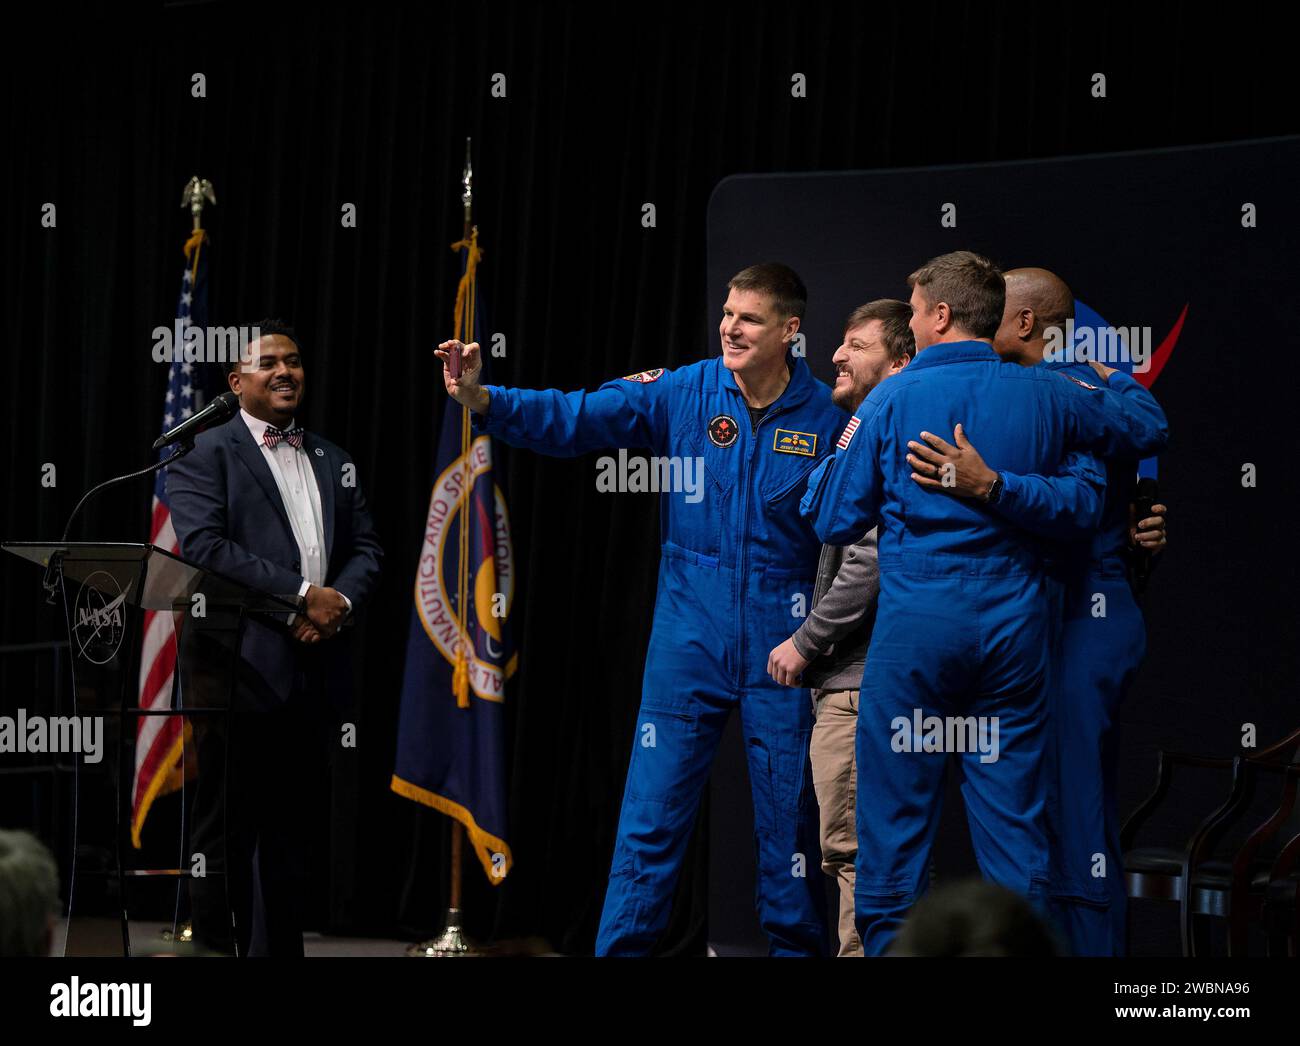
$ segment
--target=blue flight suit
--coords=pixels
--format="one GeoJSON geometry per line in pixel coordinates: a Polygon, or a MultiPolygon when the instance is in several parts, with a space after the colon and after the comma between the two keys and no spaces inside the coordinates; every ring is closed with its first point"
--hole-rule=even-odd
{"type": "MultiPolygon", "coordinates": [[[[1063,620],[1051,716],[1055,737],[1053,769],[1049,776],[1048,827],[1052,858],[1051,913],[1075,956],[1117,956],[1125,954],[1127,897],[1119,839],[1118,778],[1119,706],[1145,655],[1145,626],[1127,577],[1128,513],[1135,491],[1138,460],[1144,454],[1132,453],[1106,457],[1107,482],[1101,521],[1090,542],[1062,549],[1054,572],[1062,586],[1063,620]]],[[[1151,393],[1127,374],[1111,374],[1107,387],[1164,427],[1166,417],[1151,393]]],[[[1042,368],[1101,384],[1087,362],[1049,361],[1042,368]]]]}
{"type": "MultiPolygon", "coordinates": [[[[1104,454],[1159,449],[1167,438],[1163,426],[1099,387],[1040,369],[1004,364],[986,342],[967,341],[929,345],[905,370],[872,390],[841,437],[835,457],[815,470],[800,507],[824,542],[844,544],[878,523],[881,591],[859,702],[857,745],[859,844],[855,896],[859,932],[866,955],[882,954],[925,884],[948,759],[928,757],[929,719],[985,729],[980,741],[996,740],[996,751],[974,751],[976,738],[967,736],[959,771],[975,854],[985,877],[1045,904],[1050,863],[1044,822],[1047,688],[1055,606],[1043,568],[1051,547],[977,502],[927,491],[912,481],[906,446],[924,430],[946,435],[960,422],[989,465],[1005,474],[1004,500],[1051,496],[1052,487],[1034,479],[1055,474],[1073,448],[1104,454]]],[[[1079,498],[1092,512],[1075,526],[1096,527],[1101,498],[1079,498]]],[[[1093,463],[1097,496],[1105,482],[1093,463]]]]}
{"type": "Polygon", "coordinates": [[[810,603],[821,544],[795,507],[816,462],[827,457],[848,416],[832,404],[828,387],[814,378],[803,359],[789,356],[790,382],[755,430],[735,378],[718,357],[673,370],[655,370],[606,383],[594,392],[535,391],[488,386],[490,407],[474,424],[512,445],[556,456],[613,447],[647,448],[655,455],[703,460],[704,498],[692,504],[680,493],[661,493],[661,554],[658,589],[640,708],[596,950],[599,955],[646,954],[665,927],[680,863],[723,728],[733,708],[740,709],[754,806],[758,913],[774,954],[823,955],[827,934],[815,804],[808,753],[813,718],[807,693],[779,686],[765,672],[768,652],[787,638],[810,603]]]}

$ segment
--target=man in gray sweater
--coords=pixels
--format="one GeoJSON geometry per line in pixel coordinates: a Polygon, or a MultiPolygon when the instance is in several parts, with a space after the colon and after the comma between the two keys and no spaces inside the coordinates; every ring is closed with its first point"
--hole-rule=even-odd
{"type": "MultiPolygon", "coordinates": [[[[821,551],[811,611],[798,631],[769,653],[768,672],[780,685],[812,687],[815,719],[810,752],[815,789],[820,809],[820,836],[823,870],[837,881],[840,893],[839,918],[839,956],[863,955],[854,922],[854,868],[857,846],[855,821],[856,771],[854,754],[859,692],[880,588],[875,529],[856,544],[844,547],[825,545],[821,551]]],[[[913,310],[906,302],[880,299],[854,309],[846,322],[843,342],[832,358],[838,373],[831,397],[839,407],[853,414],[877,383],[902,370],[916,353],[909,321],[913,310]]]]}

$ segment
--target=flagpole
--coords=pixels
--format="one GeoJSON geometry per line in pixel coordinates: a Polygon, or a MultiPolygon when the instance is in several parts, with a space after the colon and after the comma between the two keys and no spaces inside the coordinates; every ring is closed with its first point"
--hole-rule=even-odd
{"type": "MultiPolygon", "coordinates": [[[[154,778],[146,787],[145,797],[133,805],[131,830],[133,847],[141,848],[140,837],[144,823],[155,799],[172,791],[167,782],[169,776],[180,767],[182,791],[186,781],[185,760],[191,741],[189,727],[187,723],[181,730],[180,735],[170,741],[166,740],[167,726],[159,736],[164,742],[180,747],[177,753],[168,752],[154,772],[154,778]]],[[[206,239],[201,218],[206,204],[216,205],[215,193],[211,181],[194,175],[184,186],[180,207],[189,209],[192,221],[191,233],[183,249],[191,273],[190,292],[196,295],[199,254],[206,239]]],[[[158,935],[161,940],[190,945],[193,941],[192,918],[163,928],[158,935]]],[[[138,686],[137,703],[140,707],[159,707],[153,703],[162,693],[149,694],[146,688],[146,677],[154,675],[154,664],[144,664],[138,686]]],[[[202,382],[195,381],[193,411],[200,410],[204,406],[202,382]]],[[[143,765],[137,762],[133,783],[134,796],[139,796],[143,765]]],[[[174,688],[180,676],[175,671],[178,665],[173,654],[173,691],[167,698],[174,704],[174,688]]],[[[151,524],[150,542],[156,542],[159,536],[151,524]]],[[[165,661],[165,646],[153,656],[165,661]]],[[[174,634],[179,634],[180,628],[173,624],[174,634]]]]}
{"type": "MultiPolygon", "coordinates": [[[[451,917],[455,914],[457,927],[459,927],[459,915],[461,906],[464,826],[453,817],[451,830],[450,879],[448,929],[452,928],[451,917]]],[[[472,180],[471,138],[467,137],[465,161],[462,176],[463,234],[462,239],[466,243],[470,242],[472,233],[472,180]]],[[[468,522],[469,487],[466,483],[464,497],[462,519],[462,534],[468,522]]],[[[467,313],[466,319],[471,328],[466,337],[473,338],[472,330],[473,318],[467,313]]],[[[459,609],[463,620],[468,610],[464,604],[459,609]]],[[[468,941],[461,940],[465,949],[471,947],[468,941]]],[[[462,406],[461,411],[467,413],[468,409],[462,406]]]]}
{"type": "MultiPolygon", "coordinates": [[[[464,827],[457,819],[451,817],[449,897],[444,930],[438,937],[409,946],[406,950],[407,955],[413,957],[466,957],[482,954],[480,950],[464,933],[461,926],[461,912],[464,827]]],[[[467,137],[465,164],[462,175],[463,243],[470,244],[474,230],[472,223],[472,180],[471,139],[467,137]]],[[[468,483],[462,487],[464,499],[461,523],[462,535],[467,524],[467,513],[470,491],[468,483]]],[[[470,333],[456,330],[456,338],[472,338],[473,316],[467,308],[466,318],[470,333]]],[[[467,612],[466,604],[462,601],[459,611],[463,619],[467,612]]],[[[468,452],[463,450],[462,458],[468,466],[468,452]]]]}

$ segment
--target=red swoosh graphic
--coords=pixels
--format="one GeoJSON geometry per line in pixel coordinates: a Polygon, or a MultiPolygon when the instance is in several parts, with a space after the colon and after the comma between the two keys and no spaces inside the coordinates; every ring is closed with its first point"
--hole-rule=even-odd
{"type": "Polygon", "coordinates": [[[1182,329],[1187,314],[1189,302],[1185,304],[1173,327],[1152,354],[1151,365],[1145,373],[1136,373],[1132,376],[1144,387],[1149,389],[1160,373],[1171,355],[1182,329]]]}

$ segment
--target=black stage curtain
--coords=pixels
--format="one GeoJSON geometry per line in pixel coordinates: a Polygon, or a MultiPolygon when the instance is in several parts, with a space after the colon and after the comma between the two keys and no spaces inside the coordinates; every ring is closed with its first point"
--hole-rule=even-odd
{"type": "MultiPolygon", "coordinates": [[[[693,360],[716,349],[714,325],[725,288],[705,285],[704,217],[711,189],[728,173],[902,166],[1063,155],[1295,133],[1297,128],[1285,35],[1268,32],[1238,5],[1231,26],[1178,5],[919,4],[599,5],[322,5],[294,12],[220,3],[167,4],[110,11],[32,5],[39,22],[10,22],[0,104],[7,157],[0,170],[5,236],[0,262],[6,361],[3,536],[55,537],[81,490],[149,461],[166,375],[149,357],[152,328],[172,321],[189,216],[178,207],[181,187],[193,173],[212,180],[220,205],[209,212],[212,323],[232,325],[275,313],[293,320],[303,340],[308,377],[307,423],[354,454],[388,554],[386,576],[363,625],[356,757],[336,772],[320,925],[360,934],[436,929],[445,891],[445,822],[389,791],[409,596],[430,487],[434,437],[445,401],[430,347],[450,333],[464,139],[472,135],[488,329],[507,335],[507,358],[494,361],[496,380],[527,386],[591,387],[609,377],[693,360]],[[57,204],[57,230],[40,227],[42,203],[57,204]],[[1108,75],[1106,99],[1090,96],[1092,73],[1108,75]],[[340,227],[342,204],[356,204],[357,228],[340,227]],[[505,73],[507,98],[490,96],[492,74],[505,73]],[[807,98],[791,97],[793,74],[807,75],[807,98]],[[45,462],[57,464],[57,487],[40,485],[45,462]],[[193,74],[206,75],[206,99],[191,97],[193,74]],[[645,202],[656,204],[657,227],[640,225],[645,202]]],[[[567,953],[592,949],[632,735],[655,587],[657,518],[638,495],[597,496],[591,461],[555,461],[517,451],[504,457],[520,575],[515,632],[522,654],[510,706],[513,875],[494,890],[467,864],[469,930],[481,937],[542,936],[567,953]]],[[[9,644],[59,636],[30,567],[4,561],[0,632],[9,644]]],[[[112,491],[89,507],[77,535],[140,541],[147,535],[147,488],[112,491]]],[[[699,952],[704,943],[704,835],[698,831],[664,951],[699,952]]]]}

